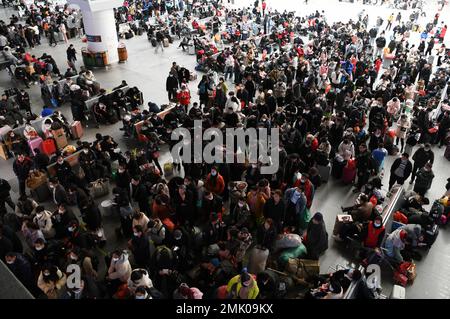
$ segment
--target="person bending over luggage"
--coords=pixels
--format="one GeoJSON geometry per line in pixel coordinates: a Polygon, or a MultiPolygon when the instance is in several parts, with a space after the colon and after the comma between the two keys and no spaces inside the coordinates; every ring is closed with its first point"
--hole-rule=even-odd
{"type": "Polygon", "coordinates": [[[244,268],[241,274],[237,275],[231,279],[228,283],[227,287],[227,291],[230,299],[256,299],[259,293],[258,285],[254,275],[248,273],[246,268],[244,268]]]}
{"type": "Polygon", "coordinates": [[[374,206],[369,200],[368,196],[365,194],[361,194],[358,198],[355,205],[354,206],[343,208],[342,206],[341,208],[343,212],[347,212],[351,215],[352,215],[354,221],[363,222],[364,222],[370,219],[374,206]]]}
{"type": "Polygon", "coordinates": [[[326,230],[325,224],[323,220],[323,215],[319,212],[317,212],[310,221],[308,225],[306,236],[304,243],[307,249],[308,254],[311,259],[318,260],[320,255],[324,253],[328,248],[328,234],[326,230]]]}
{"type": "Polygon", "coordinates": [[[401,253],[405,248],[405,244],[407,239],[407,232],[403,229],[399,228],[393,232],[387,237],[384,245],[386,249],[386,256],[390,258],[393,262],[399,264],[404,261],[404,259],[401,253]]]}

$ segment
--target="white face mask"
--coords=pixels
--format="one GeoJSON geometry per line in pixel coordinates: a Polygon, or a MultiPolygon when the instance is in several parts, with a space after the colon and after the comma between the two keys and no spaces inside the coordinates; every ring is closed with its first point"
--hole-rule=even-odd
{"type": "Polygon", "coordinates": [[[132,233],[134,234],[134,236],[138,237],[139,235],[139,233],[137,232],[132,233]]]}
{"type": "Polygon", "coordinates": [[[212,176],[216,176],[217,174],[217,172],[216,171],[212,171],[211,174],[212,176]]]}
{"type": "Polygon", "coordinates": [[[76,256],[70,255],[70,259],[73,260],[77,260],[78,258],[76,256]]]}
{"type": "Polygon", "coordinates": [[[238,203],[238,206],[242,208],[244,205],[243,203],[238,203]]]}
{"type": "Polygon", "coordinates": [[[112,258],[112,261],[115,262],[119,261],[119,258],[112,258]]]}
{"type": "Polygon", "coordinates": [[[14,261],[10,260],[11,261],[6,261],[8,265],[9,263],[10,265],[14,263],[14,261]]]}
{"type": "Polygon", "coordinates": [[[35,247],[36,251],[40,251],[45,248],[44,247],[44,246],[37,246],[35,247]]]}
{"type": "Polygon", "coordinates": [[[89,150],[88,149],[84,149],[83,152],[86,154],[88,154],[89,150]]]}
{"type": "Polygon", "coordinates": [[[146,299],[146,295],[137,295],[136,294],[135,299],[140,300],[146,299]]]}
{"type": "Polygon", "coordinates": [[[58,164],[61,164],[59,165],[63,164],[64,161],[62,160],[58,160],[58,164]]]}
{"type": "Polygon", "coordinates": [[[68,231],[71,232],[75,231],[74,230],[74,228],[72,227],[68,227],[68,231]]]}

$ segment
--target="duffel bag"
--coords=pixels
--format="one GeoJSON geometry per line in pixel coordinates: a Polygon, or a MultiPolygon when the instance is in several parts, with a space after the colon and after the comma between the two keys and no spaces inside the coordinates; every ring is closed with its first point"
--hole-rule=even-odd
{"type": "Polygon", "coordinates": [[[109,194],[109,187],[108,180],[106,179],[100,179],[90,183],[90,184],[88,188],[90,194],[92,198],[96,199],[107,195],[109,194]]]}

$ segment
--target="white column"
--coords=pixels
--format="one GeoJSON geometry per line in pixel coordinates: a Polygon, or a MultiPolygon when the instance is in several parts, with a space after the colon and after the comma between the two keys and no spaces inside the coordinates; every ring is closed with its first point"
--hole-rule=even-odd
{"type": "Polygon", "coordinates": [[[107,10],[95,11],[83,11],[83,22],[88,45],[87,47],[90,52],[102,52],[107,51],[108,63],[118,62],[118,42],[113,9],[105,9],[107,10]]]}

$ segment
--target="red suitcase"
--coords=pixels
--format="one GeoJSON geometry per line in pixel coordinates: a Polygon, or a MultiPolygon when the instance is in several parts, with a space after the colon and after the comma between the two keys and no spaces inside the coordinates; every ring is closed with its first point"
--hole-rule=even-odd
{"type": "Polygon", "coordinates": [[[347,161],[347,163],[343,169],[342,180],[344,183],[349,184],[353,183],[354,180],[356,176],[356,165],[355,160],[351,159],[347,161]]]}
{"type": "Polygon", "coordinates": [[[37,137],[33,139],[28,141],[28,143],[31,153],[33,156],[36,155],[34,151],[36,149],[38,149],[42,151],[42,143],[43,141],[41,137],[37,137]]]}
{"type": "Polygon", "coordinates": [[[55,143],[53,139],[46,139],[48,140],[44,140],[41,145],[42,145],[42,150],[45,154],[49,156],[55,153],[56,153],[56,147],[55,143]]]}
{"type": "Polygon", "coordinates": [[[75,122],[71,124],[71,131],[74,139],[80,139],[83,135],[83,128],[80,121],[75,121],[75,122]]]}

